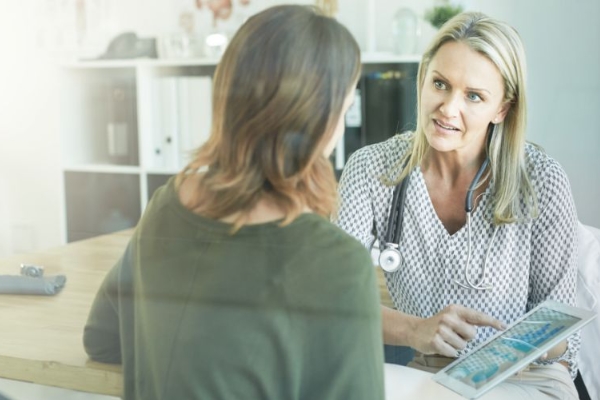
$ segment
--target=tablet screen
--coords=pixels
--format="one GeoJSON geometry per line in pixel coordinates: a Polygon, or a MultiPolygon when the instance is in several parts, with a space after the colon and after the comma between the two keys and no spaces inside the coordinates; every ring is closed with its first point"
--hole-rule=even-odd
{"type": "Polygon", "coordinates": [[[577,317],[544,307],[540,308],[517,324],[503,332],[499,337],[478,349],[446,370],[446,374],[475,389],[479,388],[529,355],[539,347],[552,340],[557,335],[581,320],[577,317]]]}

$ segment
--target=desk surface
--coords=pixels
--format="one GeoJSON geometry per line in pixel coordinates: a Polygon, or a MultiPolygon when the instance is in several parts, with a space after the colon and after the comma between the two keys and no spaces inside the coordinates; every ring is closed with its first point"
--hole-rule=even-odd
{"type": "Polygon", "coordinates": [[[30,254],[16,255],[0,261],[0,274],[12,275],[19,274],[19,266],[22,262],[44,265],[45,275],[63,274],[67,276],[66,285],[57,296],[0,295],[0,313],[2,320],[0,331],[0,377],[71,389],[120,396],[122,383],[120,366],[97,363],[89,360],[83,348],[82,333],[94,297],[105,275],[121,255],[131,234],[130,230],[119,233],[97,237],[57,248],[30,254]]]}
{"type": "MultiPolygon", "coordinates": [[[[108,395],[119,396],[122,391],[122,379],[120,366],[97,363],[89,360],[83,348],[82,333],[94,297],[106,273],[116,262],[124,250],[132,232],[130,230],[76,242],[60,247],[31,254],[16,255],[0,261],[0,274],[14,275],[19,273],[19,264],[26,263],[44,265],[45,275],[63,274],[67,276],[67,283],[61,292],[55,296],[0,295],[0,311],[2,318],[0,329],[0,377],[108,395]]],[[[377,269],[383,305],[391,304],[381,269],[377,269]]]]}
{"type": "MultiPolygon", "coordinates": [[[[426,372],[408,367],[390,364],[385,364],[385,400],[392,400],[464,400],[464,398],[456,393],[432,380],[433,373],[426,372]]],[[[520,392],[512,388],[499,386],[484,394],[479,400],[505,400],[520,392]]]]}
{"type": "Polygon", "coordinates": [[[464,398],[432,380],[433,374],[408,367],[390,364],[385,364],[385,400],[408,400],[412,399],[419,400],[437,400],[441,399],[448,400],[464,400],[464,398]]]}

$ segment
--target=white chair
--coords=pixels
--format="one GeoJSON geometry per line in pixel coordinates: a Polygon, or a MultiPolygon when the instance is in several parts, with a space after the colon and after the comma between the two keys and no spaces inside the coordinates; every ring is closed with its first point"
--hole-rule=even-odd
{"type": "Polygon", "coordinates": [[[600,399],[600,348],[598,344],[600,340],[600,229],[587,226],[579,223],[578,231],[579,247],[577,292],[577,300],[578,306],[594,311],[599,316],[582,330],[581,335],[582,342],[579,357],[579,370],[591,399],[600,399]]]}

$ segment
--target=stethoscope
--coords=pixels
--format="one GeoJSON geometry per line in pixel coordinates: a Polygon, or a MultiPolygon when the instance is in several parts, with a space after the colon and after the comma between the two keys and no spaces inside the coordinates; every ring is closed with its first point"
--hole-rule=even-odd
{"type": "MultiPolygon", "coordinates": [[[[379,264],[384,271],[389,272],[396,272],[402,263],[402,256],[399,247],[401,238],[405,201],[407,188],[410,180],[410,173],[408,173],[404,179],[395,187],[393,194],[385,241],[379,257],[379,264]]],[[[479,290],[492,290],[492,285],[485,282],[487,262],[498,228],[496,224],[494,230],[486,251],[483,263],[482,272],[482,276],[479,282],[472,282],[469,277],[470,264],[472,251],[471,215],[473,208],[473,197],[475,189],[489,163],[489,158],[486,157],[475,176],[468,189],[465,201],[465,206],[468,244],[467,247],[467,258],[464,269],[464,275],[466,283],[454,280],[455,283],[464,288],[479,290]]],[[[488,146],[491,138],[489,134],[488,141],[488,146]]]]}

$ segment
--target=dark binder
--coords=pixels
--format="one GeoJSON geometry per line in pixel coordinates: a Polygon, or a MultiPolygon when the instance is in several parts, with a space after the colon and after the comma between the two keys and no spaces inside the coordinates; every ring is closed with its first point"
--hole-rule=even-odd
{"type": "Polygon", "coordinates": [[[366,144],[371,144],[383,141],[398,133],[416,129],[416,75],[407,71],[394,70],[383,72],[376,72],[366,75],[364,79],[364,125],[366,144]]]}

